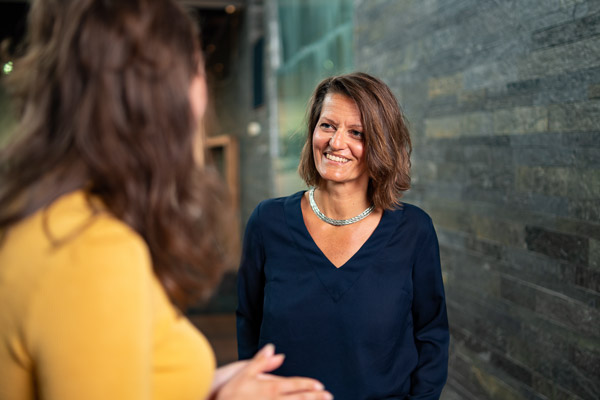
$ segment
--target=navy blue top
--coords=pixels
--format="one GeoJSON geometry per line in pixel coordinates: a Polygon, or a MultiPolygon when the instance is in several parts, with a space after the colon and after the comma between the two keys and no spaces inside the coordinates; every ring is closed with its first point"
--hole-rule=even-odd
{"type": "Polygon", "coordinates": [[[237,311],[238,350],[240,359],[250,358],[265,344],[274,343],[277,351],[287,355],[284,364],[274,373],[285,376],[307,376],[319,379],[338,400],[394,399],[439,399],[447,374],[449,333],[437,238],[430,217],[418,207],[404,203],[401,209],[393,211],[385,210],[377,227],[361,248],[341,268],[336,268],[315,244],[304,223],[300,203],[304,191],[291,196],[263,201],[254,211],[247,224],[238,279],[239,304],[237,311]]]}

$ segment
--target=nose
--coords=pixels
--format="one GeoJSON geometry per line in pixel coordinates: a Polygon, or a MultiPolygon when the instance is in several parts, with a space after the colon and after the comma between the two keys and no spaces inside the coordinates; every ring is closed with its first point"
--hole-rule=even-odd
{"type": "Polygon", "coordinates": [[[343,133],[341,129],[337,129],[331,137],[329,141],[329,146],[333,149],[340,149],[344,147],[345,146],[345,142],[343,133]]]}

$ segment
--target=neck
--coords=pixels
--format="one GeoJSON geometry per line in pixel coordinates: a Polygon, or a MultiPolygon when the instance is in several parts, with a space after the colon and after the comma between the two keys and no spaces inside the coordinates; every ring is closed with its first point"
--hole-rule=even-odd
{"type": "Polygon", "coordinates": [[[324,214],[330,218],[339,219],[346,219],[351,218],[361,213],[371,205],[367,198],[367,185],[361,185],[361,186],[345,184],[338,184],[326,182],[315,190],[315,200],[319,208],[324,214]]]}

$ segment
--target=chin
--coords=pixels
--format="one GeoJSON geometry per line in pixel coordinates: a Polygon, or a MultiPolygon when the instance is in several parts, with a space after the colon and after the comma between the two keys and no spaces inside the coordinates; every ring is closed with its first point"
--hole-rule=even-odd
{"type": "Polygon", "coordinates": [[[327,178],[323,177],[323,181],[327,183],[329,182],[332,183],[338,183],[340,184],[345,183],[349,183],[355,180],[350,179],[334,177],[332,178],[327,178]]]}

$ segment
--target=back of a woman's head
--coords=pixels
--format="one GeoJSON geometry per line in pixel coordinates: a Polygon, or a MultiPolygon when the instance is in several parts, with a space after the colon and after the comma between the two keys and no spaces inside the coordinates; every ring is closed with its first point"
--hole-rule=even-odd
{"type": "Polygon", "coordinates": [[[0,194],[0,229],[7,227],[50,203],[61,195],[73,190],[84,188],[103,199],[110,211],[142,235],[150,247],[156,272],[174,301],[183,304],[192,294],[205,292],[192,284],[194,276],[206,287],[213,285],[219,274],[204,268],[189,269],[201,263],[218,260],[213,239],[203,233],[217,222],[207,220],[217,213],[201,212],[203,207],[219,202],[215,197],[219,186],[198,169],[193,158],[195,123],[189,100],[189,87],[194,75],[203,72],[198,33],[194,23],[174,0],[44,0],[33,2],[29,17],[28,41],[24,55],[17,61],[9,83],[21,114],[15,142],[4,150],[0,194]]]}
{"type": "Polygon", "coordinates": [[[197,70],[199,51],[193,25],[171,0],[46,0],[33,3],[29,18],[29,42],[25,56],[17,62],[10,84],[21,107],[21,124],[17,133],[22,137],[28,136],[30,153],[40,150],[37,158],[46,168],[36,168],[40,173],[77,166],[79,176],[65,180],[87,179],[100,189],[127,181],[149,179],[161,163],[167,165],[187,153],[176,147],[189,144],[193,128],[187,97],[190,80],[197,70]]]}

